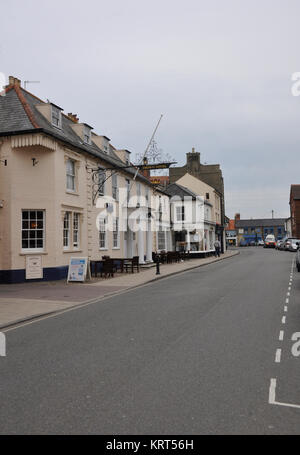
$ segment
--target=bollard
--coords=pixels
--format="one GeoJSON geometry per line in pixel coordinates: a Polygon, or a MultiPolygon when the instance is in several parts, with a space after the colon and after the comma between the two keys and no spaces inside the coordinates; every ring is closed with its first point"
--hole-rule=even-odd
{"type": "Polygon", "coordinates": [[[160,273],[160,266],[159,259],[157,256],[156,267],[156,275],[159,275],[160,273]]]}

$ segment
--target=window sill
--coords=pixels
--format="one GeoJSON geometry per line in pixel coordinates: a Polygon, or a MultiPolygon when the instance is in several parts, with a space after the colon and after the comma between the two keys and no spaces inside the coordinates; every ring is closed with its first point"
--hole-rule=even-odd
{"type": "Polygon", "coordinates": [[[120,247],[114,247],[111,249],[116,250],[120,250],[120,247]]]}
{"type": "Polygon", "coordinates": [[[48,255],[48,252],[42,251],[38,251],[33,250],[29,251],[25,251],[27,252],[21,251],[23,252],[19,253],[20,256],[35,255],[48,255]]]}
{"type": "Polygon", "coordinates": [[[79,193],[77,191],[67,190],[66,189],[66,193],[72,195],[79,196],[79,193]]]}
{"type": "Polygon", "coordinates": [[[108,251],[108,248],[99,248],[99,251],[108,251]]]}
{"type": "Polygon", "coordinates": [[[63,250],[63,253],[75,253],[79,252],[82,253],[83,251],[84,250],[74,249],[72,250],[63,250]]]}

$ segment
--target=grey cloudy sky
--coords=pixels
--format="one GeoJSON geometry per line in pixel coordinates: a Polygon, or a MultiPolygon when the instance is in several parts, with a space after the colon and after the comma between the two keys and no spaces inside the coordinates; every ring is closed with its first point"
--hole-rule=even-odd
{"type": "Polygon", "coordinates": [[[239,210],[242,217],[270,217],[272,208],[276,217],[289,216],[289,189],[291,183],[300,183],[300,98],[291,96],[291,74],[300,70],[300,25],[300,0],[159,0],[146,1],[142,0],[91,1],[65,0],[45,2],[35,0],[19,1],[6,3],[1,21],[0,72],[26,80],[39,80],[41,84],[31,84],[28,89],[44,100],[49,99],[64,108],[65,112],[76,112],[81,120],[93,126],[96,133],[108,135],[116,147],[130,149],[133,155],[144,150],[160,114],[164,116],[156,137],[159,147],[174,157],[180,166],[185,163],[185,154],[194,146],[201,154],[201,162],[220,163],[225,181],[226,203],[226,214],[231,217],[239,210]]]}

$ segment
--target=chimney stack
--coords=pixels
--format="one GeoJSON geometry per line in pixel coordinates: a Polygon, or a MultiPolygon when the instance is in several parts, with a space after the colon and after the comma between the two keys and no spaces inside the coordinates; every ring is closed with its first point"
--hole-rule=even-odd
{"type": "Polygon", "coordinates": [[[235,214],[235,219],[234,217],[235,221],[235,222],[240,220],[240,213],[236,213],[238,214],[235,214]]]}
{"type": "MultiPolygon", "coordinates": [[[[143,176],[150,180],[150,170],[142,170],[142,172],[143,176]]],[[[144,165],[147,165],[148,164],[148,160],[147,157],[144,157],[143,162],[144,165]]]]}
{"type": "Polygon", "coordinates": [[[17,86],[20,87],[21,85],[21,80],[13,76],[9,76],[9,85],[8,83],[7,87],[13,86],[17,86]]]}
{"type": "Polygon", "coordinates": [[[74,122],[77,123],[79,122],[79,117],[78,119],[77,114],[69,113],[67,114],[70,119],[74,122]]]}

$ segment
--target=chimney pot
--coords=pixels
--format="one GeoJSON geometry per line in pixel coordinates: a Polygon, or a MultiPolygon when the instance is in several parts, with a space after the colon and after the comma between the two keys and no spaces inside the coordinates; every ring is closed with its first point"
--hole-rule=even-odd
{"type": "Polygon", "coordinates": [[[21,80],[13,76],[9,76],[9,86],[19,86],[19,88],[21,84],[21,80]]]}

